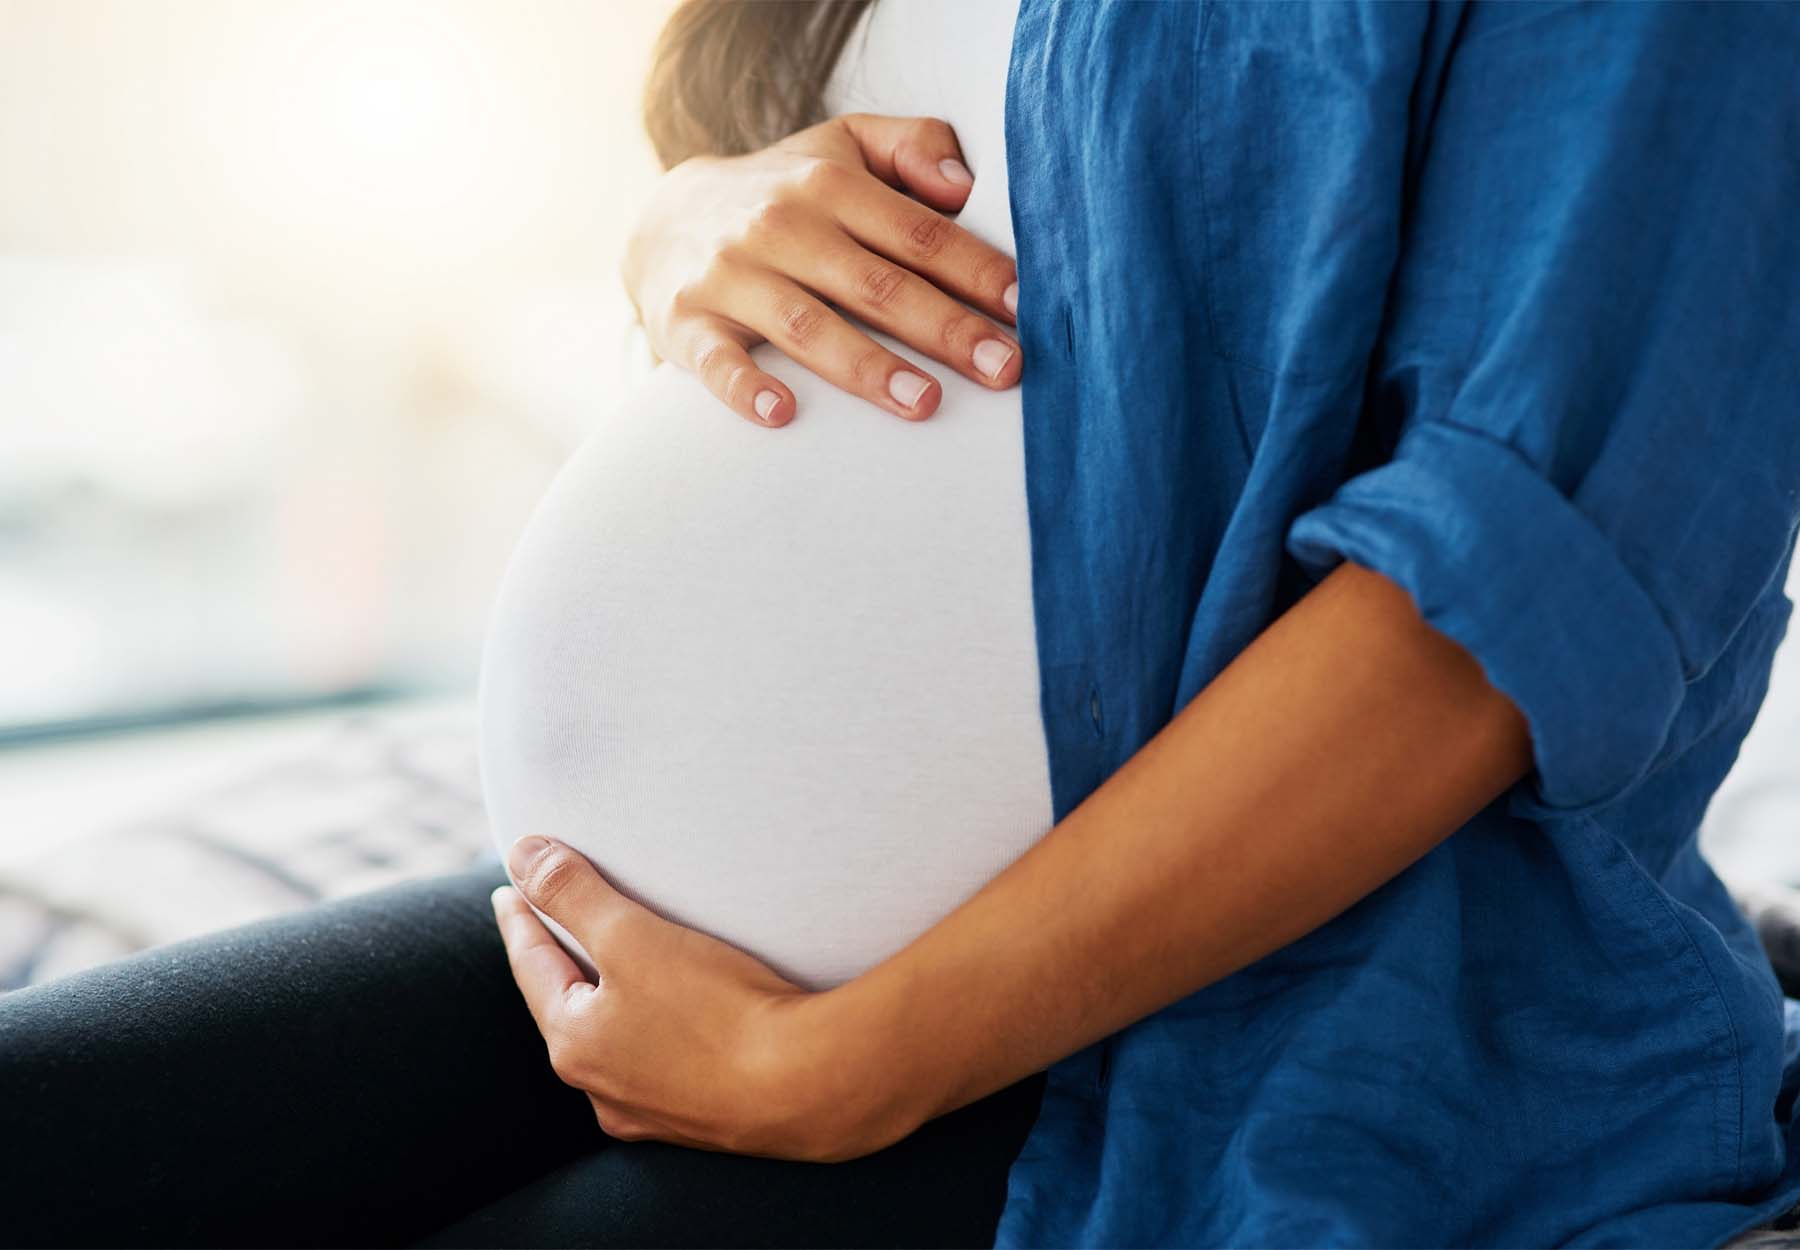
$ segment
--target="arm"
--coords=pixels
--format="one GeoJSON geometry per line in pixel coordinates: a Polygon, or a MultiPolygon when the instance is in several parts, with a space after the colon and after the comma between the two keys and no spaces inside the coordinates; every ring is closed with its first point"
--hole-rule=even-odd
{"type": "Polygon", "coordinates": [[[805,1031],[866,1059],[868,1071],[890,1072],[892,1104],[864,1114],[891,1135],[1002,1087],[1250,963],[1321,925],[1425,854],[1527,771],[1531,749],[1522,717],[1460,646],[1423,623],[1406,594],[1379,575],[1345,564],[1274,624],[1137,755],[1007,871],[905,950],[854,982],[799,1004],[818,1023],[805,1031]]]}
{"type": "Polygon", "coordinates": [[[735,949],[661,920],[613,890],[576,852],[547,841],[515,849],[512,874],[526,896],[573,931],[602,968],[602,986],[591,987],[510,890],[496,900],[517,977],[564,1077],[588,1092],[607,1132],[803,1158],[844,1159],[885,1146],[926,1120],[1007,1084],[1242,966],[1325,922],[1423,855],[1526,771],[1531,757],[1523,719],[1465,651],[1422,621],[1407,595],[1383,577],[1346,564],[1279,620],[1120,771],[1009,869],[909,947],[859,979],[822,994],[802,994],[735,949]]]}

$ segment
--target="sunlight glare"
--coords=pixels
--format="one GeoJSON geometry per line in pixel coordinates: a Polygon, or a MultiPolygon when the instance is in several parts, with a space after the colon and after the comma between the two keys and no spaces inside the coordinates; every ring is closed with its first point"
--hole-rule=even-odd
{"type": "Polygon", "coordinates": [[[379,7],[338,14],[322,23],[296,51],[295,79],[284,100],[283,135],[298,163],[328,178],[336,175],[373,197],[442,203],[452,201],[475,177],[474,159],[486,148],[491,119],[491,87],[473,50],[447,23],[424,9],[379,7]]]}

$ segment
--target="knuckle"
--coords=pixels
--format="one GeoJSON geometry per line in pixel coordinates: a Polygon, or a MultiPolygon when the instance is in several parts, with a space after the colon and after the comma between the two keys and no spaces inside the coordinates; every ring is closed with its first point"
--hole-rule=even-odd
{"type": "Polygon", "coordinates": [[[913,255],[923,260],[932,260],[943,251],[949,240],[952,227],[948,220],[932,212],[927,211],[911,214],[902,224],[902,232],[907,246],[913,255]]]}
{"type": "Polygon", "coordinates": [[[546,909],[568,891],[577,879],[580,869],[573,852],[557,845],[540,855],[530,868],[528,896],[546,909]]]}
{"type": "Polygon", "coordinates": [[[748,249],[754,251],[765,247],[771,242],[791,234],[796,227],[799,208],[787,199],[775,198],[764,201],[752,209],[739,232],[739,240],[748,249]]]}
{"type": "MultiPolygon", "coordinates": [[[[624,924],[621,909],[603,903],[589,909],[584,916],[584,930],[583,937],[592,958],[605,959],[606,953],[616,949],[630,939],[631,934],[624,924]]],[[[617,994],[630,971],[610,966],[606,968],[611,994],[617,994]]],[[[608,1009],[603,1006],[601,1012],[608,1009]]]]}
{"type": "Polygon", "coordinates": [[[928,157],[954,157],[958,151],[959,145],[956,141],[956,128],[939,117],[915,117],[907,141],[928,157]]]}
{"type": "Polygon", "coordinates": [[[747,377],[753,372],[733,349],[734,345],[714,334],[703,339],[694,355],[693,362],[694,373],[714,392],[730,402],[741,395],[747,377]]]}
{"type": "Polygon", "coordinates": [[[716,251],[707,258],[684,288],[697,297],[709,297],[729,282],[738,270],[722,251],[716,251]]]}
{"type": "Polygon", "coordinates": [[[704,310],[714,302],[716,294],[727,280],[730,267],[720,256],[715,255],[690,275],[675,290],[671,303],[672,309],[678,313],[689,313],[704,310]]]}
{"type": "Polygon", "coordinates": [[[955,130],[945,119],[927,116],[915,119],[914,126],[919,136],[937,146],[949,146],[955,144],[955,130]]]}
{"type": "Polygon", "coordinates": [[[718,375],[727,365],[724,343],[716,338],[707,338],[700,342],[693,355],[693,366],[695,373],[710,385],[716,384],[719,380],[718,375]]]}
{"type": "Polygon", "coordinates": [[[663,312],[670,320],[691,314],[703,306],[699,280],[689,280],[676,287],[667,300],[663,312]]]}
{"type": "Polygon", "coordinates": [[[847,135],[852,135],[859,129],[879,120],[878,115],[863,111],[839,114],[822,125],[832,127],[847,135]]]}
{"type": "Polygon", "coordinates": [[[982,337],[987,337],[985,324],[974,317],[963,314],[956,314],[946,318],[940,325],[940,343],[944,352],[959,355],[966,355],[982,337]]]}
{"type": "Polygon", "coordinates": [[[735,404],[745,397],[745,391],[754,379],[754,371],[748,366],[740,363],[734,366],[727,366],[722,380],[719,384],[719,390],[729,402],[735,404]]]}
{"type": "Polygon", "coordinates": [[[904,271],[893,265],[876,262],[863,269],[857,283],[858,296],[866,306],[876,309],[886,309],[898,299],[905,287],[906,279],[904,271]]]}
{"type": "Polygon", "coordinates": [[[796,169],[795,184],[801,192],[808,195],[827,194],[840,185],[841,178],[847,171],[840,163],[826,157],[815,156],[804,159],[796,169]]]}
{"type": "Polygon", "coordinates": [[[859,387],[867,393],[886,394],[887,376],[892,371],[888,354],[878,347],[871,345],[858,352],[851,362],[851,374],[859,387]]]}
{"type": "Polygon", "coordinates": [[[997,257],[982,255],[975,260],[971,269],[973,289],[980,292],[991,292],[997,296],[1015,279],[1015,269],[1009,262],[997,257]]]}
{"type": "Polygon", "coordinates": [[[778,315],[781,326],[791,343],[800,348],[808,347],[818,336],[824,324],[823,314],[818,308],[810,304],[798,302],[789,302],[782,307],[778,315]]]}
{"type": "Polygon", "coordinates": [[[575,1049],[564,1036],[546,1038],[549,1061],[553,1072],[562,1083],[578,1088],[582,1085],[583,1065],[575,1049]]]}

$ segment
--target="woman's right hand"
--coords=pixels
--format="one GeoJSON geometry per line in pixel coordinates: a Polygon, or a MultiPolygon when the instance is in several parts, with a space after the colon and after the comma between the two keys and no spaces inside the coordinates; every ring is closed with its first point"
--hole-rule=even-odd
{"type": "Polygon", "coordinates": [[[1015,262],[943,216],[961,208],[972,184],[952,128],[940,120],[855,114],[835,118],[747,156],[691,158],[664,174],[627,247],[623,275],[657,355],[695,373],[729,408],[762,425],[781,426],[793,417],[797,401],[785,384],[755,366],[748,349],[764,339],[833,384],[905,419],[924,419],[937,409],[942,389],[934,378],[852,326],[827,301],[985,386],[1001,390],[1019,379],[1023,358],[1015,338],[995,321],[1013,322],[1017,293],[1015,262]]]}

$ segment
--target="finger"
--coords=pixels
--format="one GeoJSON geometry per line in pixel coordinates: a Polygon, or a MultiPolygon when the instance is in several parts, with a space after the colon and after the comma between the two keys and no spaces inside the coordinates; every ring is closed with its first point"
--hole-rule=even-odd
{"type": "Polygon", "coordinates": [[[621,926],[662,926],[669,923],[615,889],[584,856],[564,843],[529,835],[514,844],[508,856],[508,867],[520,895],[571,934],[605,974],[605,955],[621,935],[621,926]]]}
{"type": "Polygon", "coordinates": [[[921,117],[904,118],[867,114],[850,114],[837,119],[855,141],[870,171],[889,185],[907,191],[935,209],[953,213],[963,208],[973,185],[973,175],[967,167],[953,128],[941,119],[921,117]]]}
{"type": "Polygon", "coordinates": [[[761,334],[794,360],[830,383],[907,420],[921,420],[933,414],[941,398],[941,384],[850,325],[819,298],[780,273],[733,263],[721,266],[721,279],[709,302],[727,316],[761,334]]]}
{"type": "Polygon", "coordinates": [[[994,317],[1016,320],[1017,272],[1015,261],[939,213],[874,180],[846,180],[846,194],[829,206],[836,220],[857,242],[931,281],[934,286],[994,317]]]}
{"type": "Polygon", "coordinates": [[[907,269],[867,250],[848,236],[823,228],[784,240],[781,251],[771,258],[773,268],[794,278],[865,321],[955,369],[969,379],[997,390],[1016,384],[1022,372],[1022,356],[1016,339],[907,269]]]}
{"type": "Polygon", "coordinates": [[[775,427],[787,424],[797,412],[797,403],[791,391],[776,378],[757,368],[739,332],[717,317],[693,317],[690,327],[681,336],[681,347],[686,363],[716,397],[737,413],[756,424],[775,427]]]}
{"type": "Polygon", "coordinates": [[[502,886],[493,893],[492,904],[512,974],[540,1032],[547,1037],[561,1029],[570,991],[589,987],[582,971],[532,912],[515,888],[502,886]]]}

